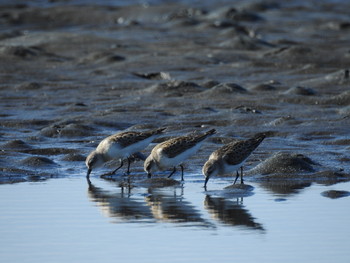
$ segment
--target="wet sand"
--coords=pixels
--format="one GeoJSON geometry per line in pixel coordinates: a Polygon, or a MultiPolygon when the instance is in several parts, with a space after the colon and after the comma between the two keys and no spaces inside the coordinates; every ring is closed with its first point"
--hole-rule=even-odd
{"type": "MultiPolygon", "coordinates": [[[[0,156],[0,183],[44,180],[48,178],[85,175],[84,158],[104,137],[125,129],[140,130],[168,126],[168,133],[157,141],[196,131],[201,132],[214,127],[218,131],[186,165],[185,171],[201,179],[201,167],[212,151],[231,140],[248,138],[258,132],[265,132],[269,135],[247,162],[247,180],[256,180],[266,184],[274,179],[282,181],[295,180],[330,184],[350,180],[349,152],[350,148],[350,75],[350,37],[349,2],[323,1],[315,3],[301,1],[264,2],[248,1],[238,4],[229,4],[225,1],[205,2],[201,5],[193,3],[158,3],[117,6],[84,4],[78,6],[73,0],[36,5],[29,1],[24,4],[14,4],[6,0],[0,9],[0,67],[1,73],[0,156]]],[[[137,179],[147,179],[140,160],[131,166],[137,179]]],[[[153,144],[143,152],[147,155],[153,144]]]]}

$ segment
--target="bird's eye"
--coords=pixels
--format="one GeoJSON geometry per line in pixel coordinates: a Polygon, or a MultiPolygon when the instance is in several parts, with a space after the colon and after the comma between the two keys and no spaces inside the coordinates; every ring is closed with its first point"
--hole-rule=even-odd
{"type": "Polygon", "coordinates": [[[90,158],[88,161],[88,165],[89,167],[93,166],[93,165],[95,162],[95,158],[90,158]]]}
{"type": "Polygon", "coordinates": [[[207,168],[207,173],[210,174],[215,170],[214,167],[214,165],[213,164],[209,164],[207,168]]]}

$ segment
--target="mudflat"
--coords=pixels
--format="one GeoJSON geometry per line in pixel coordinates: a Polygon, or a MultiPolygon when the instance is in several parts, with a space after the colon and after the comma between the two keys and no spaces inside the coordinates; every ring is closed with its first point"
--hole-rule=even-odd
{"type": "MultiPolygon", "coordinates": [[[[82,175],[86,173],[84,161],[88,153],[105,137],[122,130],[144,130],[159,127],[168,127],[167,133],[156,142],[191,132],[202,132],[214,127],[218,131],[186,165],[186,171],[198,175],[209,154],[222,145],[235,139],[245,139],[264,131],[268,136],[246,163],[250,180],[273,180],[306,179],[310,181],[333,183],[350,180],[350,89],[350,22],[348,14],[350,2],[322,1],[316,5],[305,1],[277,1],[267,2],[245,1],[238,3],[227,1],[210,1],[152,2],[145,4],[111,5],[107,0],[94,4],[77,1],[54,1],[39,5],[36,1],[26,1],[22,4],[15,4],[11,1],[2,1],[0,8],[0,96],[0,145],[0,183],[42,180],[56,176],[82,175]]],[[[133,165],[136,176],[146,179],[142,162],[133,165]]],[[[149,154],[152,144],[143,154],[149,154]]]]}

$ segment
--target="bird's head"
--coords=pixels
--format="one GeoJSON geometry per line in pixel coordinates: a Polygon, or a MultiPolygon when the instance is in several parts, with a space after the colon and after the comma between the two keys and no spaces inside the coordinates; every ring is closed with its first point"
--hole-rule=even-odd
{"type": "Polygon", "coordinates": [[[219,169],[217,160],[209,159],[204,165],[202,171],[203,174],[205,178],[204,188],[206,188],[207,182],[208,182],[210,177],[215,175],[218,174],[219,169]]]}
{"type": "Polygon", "coordinates": [[[87,177],[89,177],[90,174],[93,169],[102,166],[104,162],[103,157],[100,153],[98,153],[95,151],[94,151],[90,153],[86,159],[86,162],[85,162],[88,169],[87,173],[87,177]]]}
{"type": "Polygon", "coordinates": [[[152,172],[156,171],[157,165],[155,161],[150,154],[150,156],[149,156],[148,156],[144,163],[144,169],[150,179],[151,175],[152,177],[152,172]]]}

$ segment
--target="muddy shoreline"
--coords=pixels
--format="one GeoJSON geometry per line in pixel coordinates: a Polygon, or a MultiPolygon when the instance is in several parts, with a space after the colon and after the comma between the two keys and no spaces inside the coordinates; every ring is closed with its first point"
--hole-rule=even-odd
{"type": "MultiPolygon", "coordinates": [[[[85,174],[84,157],[106,136],[125,129],[141,130],[164,126],[168,127],[168,133],[160,140],[196,131],[200,132],[215,127],[219,133],[205,144],[199,153],[186,164],[186,169],[193,178],[200,178],[201,167],[212,151],[231,140],[247,138],[259,132],[266,132],[269,136],[247,163],[247,180],[300,180],[330,184],[350,180],[349,150],[350,110],[350,56],[348,43],[350,39],[349,2],[322,1],[318,3],[291,1],[263,3],[254,1],[232,4],[222,1],[200,5],[196,2],[136,4],[121,6],[77,4],[74,0],[36,5],[27,0],[26,4],[2,4],[0,14],[0,68],[1,72],[0,157],[0,183],[42,180],[65,176],[81,176],[85,174]]],[[[135,179],[143,179],[142,161],[134,164],[135,179]]],[[[152,145],[143,152],[150,153],[152,145]]]]}

